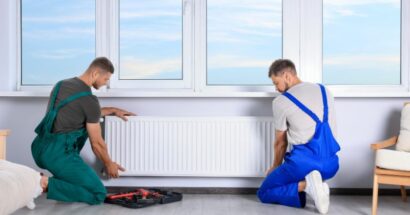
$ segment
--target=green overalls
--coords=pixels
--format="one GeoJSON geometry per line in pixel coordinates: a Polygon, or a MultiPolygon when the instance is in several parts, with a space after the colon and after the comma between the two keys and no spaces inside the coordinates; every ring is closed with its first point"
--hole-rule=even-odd
{"type": "Polygon", "coordinates": [[[88,134],[85,128],[65,133],[52,133],[53,125],[55,119],[60,109],[67,104],[81,97],[93,95],[89,92],[81,92],[71,96],[61,101],[55,108],[55,101],[61,86],[61,81],[56,86],[51,98],[49,110],[35,130],[37,136],[34,140],[31,147],[33,157],[37,165],[41,168],[46,169],[54,175],[49,178],[47,198],[67,202],[85,202],[89,204],[99,204],[104,201],[106,194],[106,190],[100,179],[97,175],[94,170],[87,165],[80,156],[80,152],[88,138],[88,134]]]}

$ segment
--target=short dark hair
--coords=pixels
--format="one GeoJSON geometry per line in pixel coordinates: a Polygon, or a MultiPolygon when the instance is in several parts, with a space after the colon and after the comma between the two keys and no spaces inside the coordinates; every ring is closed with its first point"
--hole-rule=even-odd
{"type": "Polygon", "coordinates": [[[282,70],[289,68],[296,74],[296,69],[294,64],[291,60],[285,59],[276,59],[272,64],[269,69],[269,73],[268,75],[270,78],[273,74],[275,76],[282,75],[284,71],[282,70]]]}
{"type": "Polygon", "coordinates": [[[112,63],[108,58],[104,57],[96,57],[89,66],[88,69],[97,67],[98,68],[105,71],[109,72],[113,74],[114,72],[114,67],[112,63]]]}

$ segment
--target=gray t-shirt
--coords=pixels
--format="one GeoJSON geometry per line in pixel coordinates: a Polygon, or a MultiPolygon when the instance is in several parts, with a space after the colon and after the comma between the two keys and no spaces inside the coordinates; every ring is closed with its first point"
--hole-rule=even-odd
{"type": "MultiPolygon", "coordinates": [[[[54,122],[53,128],[53,132],[58,133],[67,132],[80,129],[86,127],[86,123],[98,123],[101,116],[101,110],[100,105],[96,96],[92,95],[90,96],[85,96],[77,99],[69,103],[60,109],[54,122]]],[[[59,102],[70,96],[84,91],[91,92],[91,88],[84,83],[83,81],[76,77],[69,79],[63,80],[61,85],[60,90],[57,96],[55,106],[59,104],[59,102]]],[[[54,87],[51,93],[50,98],[54,91],[56,87],[54,87]]],[[[50,105],[50,99],[49,102],[50,105]]]]}
{"type": "MultiPolygon", "coordinates": [[[[316,125],[315,121],[292,102],[288,98],[283,95],[280,95],[273,100],[273,112],[275,129],[281,131],[287,131],[288,142],[293,145],[304,144],[308,142],[314,135],[316,125]]],[[[290,88],[287,92],[291,94],[309,109],[314,112],[317,117],[321,120],[323,119],[323,103],[320,85],[306,82],[302,82],[290,88]]],[[[335,138],[336,138],[336,124],[334,106],[334,98],[329,90],[327,88],[326,90],[328,105],[328,118],[330,127],[335,138]]]]}

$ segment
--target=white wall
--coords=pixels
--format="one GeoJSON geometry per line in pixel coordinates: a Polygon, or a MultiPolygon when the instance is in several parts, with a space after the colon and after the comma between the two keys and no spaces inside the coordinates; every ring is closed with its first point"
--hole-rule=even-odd
{"type": "MultiPolygon", "coordinates": [[[[372,173],[374,157],[369,145],[398,133],[400,120],[400,111],[404,101],[408,101],[408,98],[336,98],[336,108],[338,127],[338,137],[342,150],[339,155],[341,168],[336,177],[329,182],[332,187],[345,188],[368,188],[372,186],[372,173]]],[[[104,98],[100,99],[102,106],[118,106],[145,116],[257,116],[272,116],[271,105],[272,98],[104,98]]],[[[0,128],[7,128],[13,131],[8,139],[7,158],[11,161],[23,164],[36,168],[30,153],[30,144],[34,137],[34,128],[43,116],[47,102],[47,98],[0,97],[0,128]]],[[[128,177],[115,180],[105,181],[106,185],[125,186],[191,186],[208,187],[257,187],[262,179],[252,178],[161,178],[139,177],[128,177]]],[[[8,1],[0,1],[0,64],[2,68],[0,72],[0,90],[9,89],[10,68],[9,61],[10,56],[9,51],[8,41],[12,34],[8,30],[9,19],[8,14],[8,1]]],[[[87,161],[99,169],[99,165],[96,161],[88,145],[83,154],[87,161]]]]}

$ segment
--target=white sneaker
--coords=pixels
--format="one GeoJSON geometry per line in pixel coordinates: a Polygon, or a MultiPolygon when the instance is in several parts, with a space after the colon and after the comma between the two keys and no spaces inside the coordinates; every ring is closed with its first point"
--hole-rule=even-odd
{"type": "Polygon", "coordinates": [[[325,214],[328,212],[329,204],[329,188],[326,183],[323,182],[320,173],[316,170],[315,170],[311,172],[306,176],[306,187],[305,191],[314,201],[316,207],[320,214],[325,214]]]}
{"type": "Polygon", "coordinates": [[[323,182],[324,190],[325,188],[325,193],[328,195],[330,195],[330,189],[327,183],[325,182],[323,182]]]}

